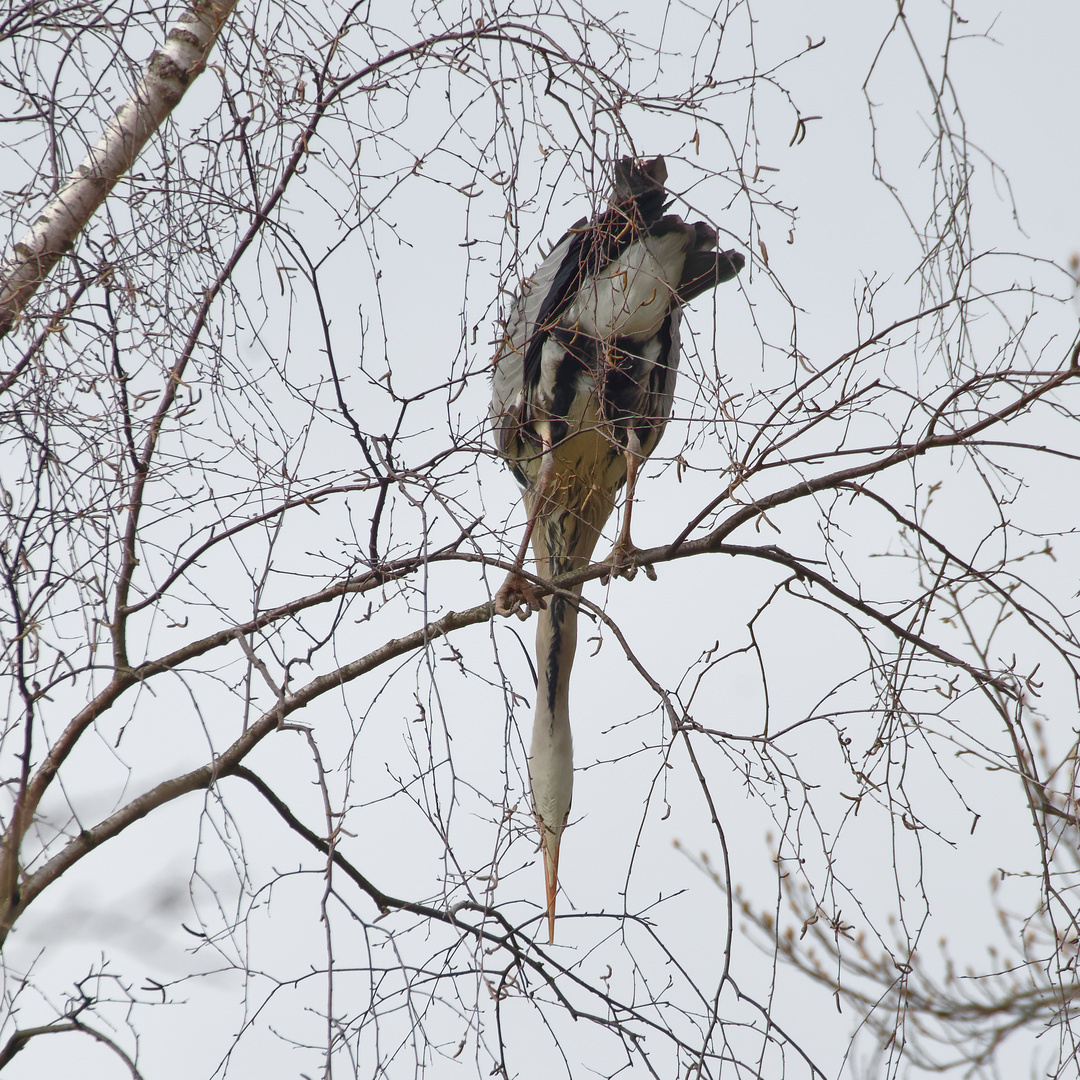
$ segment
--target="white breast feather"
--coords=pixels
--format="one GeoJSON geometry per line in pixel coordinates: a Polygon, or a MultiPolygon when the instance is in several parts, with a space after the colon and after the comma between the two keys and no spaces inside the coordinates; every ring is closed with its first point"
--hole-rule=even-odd
{"type": "Polygon", "coordinates": [[[685,260],[687,239],[681,232],[672,232],[659,237],[648,237],[632,244],[598,276],[584,283],[568,310],[568,321],[586,334],[602,341],[621,336],[643,341],[657,332],[671,307],[674,291],[680,281],[685,260]]]}

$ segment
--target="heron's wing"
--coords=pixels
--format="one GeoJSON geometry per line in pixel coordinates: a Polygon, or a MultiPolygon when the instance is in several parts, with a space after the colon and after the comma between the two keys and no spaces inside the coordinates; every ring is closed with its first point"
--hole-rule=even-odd
{"type": "MultiPolygon", "coordinates": [[[[527,279],[506,323],[506,333],[496,358],[493,385],[492,416],[506,416],[519,400],[524,406],[541,381],[544,346],[562,314],[572,302],[592,266],[609,262],[615,245],[611,243],[613,211],[608,211],[589,225],[583,218],[568,230],[533,274],[527,279]]],[[[632,238],[628,236],[618,246],[620,250],[628,246],[632,238]]],[[[625,211],[620,211],[620,216],[625,224],[625,211]]],[[[521,422],[528,422],[529,417],[520,417],[521,422]]]]}
{"type": "MultiPolygon", "coordinates": [[[[641,165],[628,158],[618,162],[611,206],[588,224],[584,218],[571,227],[527,280],[506,321],[506,332],[496,356],[491,411],[500,448],[506,452],[513,431],[530,421],[529,404],[542,376],[545,344],[567,308],[573,303],[582,285],[619,257],[645,233],[651,233],[663,219],[666,170],[662,157],[641,165]]],[[[695,295],[711,286],[705,282],[715,258],[710,251],[708,266],[703,262],[694,281],[695,295]]]]}
{"type": "Polygon", "coordinates": [[[681,306],[716,286],[733,278],[742,270],[745,260],[742,254],[734,250],[719,252],[710,249],[715,245],[716,235],[711,228],[701,223],[696,223],[697,243],[687,255],[677,293],[678,305],[674,306],[656,339],[657,352],[650,372],[648,405],[642,414],[649,418],[651,435],[641,440],[646,457],[652,453],[663,434],[673,409],[676,378],[681,352],[681,306]]]}
{"type": "Polygon", "coordinates": [[[659,441],[670,418],[674,401],[676,376],[680,358],[681,336],[681,311],[676,307],[669,315],[659,337],[661,348],[660,355],[652,370],[650,380],[651,402],[650,415],[654,420],[655,439],[645,451],[650,454],[659,441]]]}
{"type": "Polygon", "coordinates": [[[505,453],[514,429],[531,419],[525,414],[529,397],[539,378],[539,350],[547,334],[538,332],[550,312],[553,285],[568,257],[568,252],[576,237],[574,230],[570,230],[531,276],[526,279],[506,321],[504,334],[495,357],[490,415],[494,425],[499,448],[505,453]]]}
{"type": "MultiPolygon", "coordinates": [[[[521,347],[524,353],[522,376],[524,387],[534,388],[540,380],[542,351],[548,332],[571,303],[584,282],[617,258],[660,219],[664,209],[666,167],[661,156],[641,166],[631,158],[624,158],[617,165],[611,207],[589,223],[583,218],[572,226],[533,275],[515,314],[520,316],[521,347]]],[[[518,336],[511,326],[511,338],[518,336]]]]}
{"type": "Polygon", "coordinates": [[[595,227],[587,226],[584,218],[566,233],[526,284],[526,293],[519,307],[522,316],[520,325],[521,343],[519,347],[523,354],[523,384],[531,390],[540,382],[542,349],[549,331],[569,302],[581,280],[581,266],[589,259],[591,249],[595,241],[595,227]]]}

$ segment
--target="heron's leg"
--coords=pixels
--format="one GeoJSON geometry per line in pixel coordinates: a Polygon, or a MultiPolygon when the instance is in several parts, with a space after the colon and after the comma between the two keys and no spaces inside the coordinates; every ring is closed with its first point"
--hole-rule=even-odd
{"type": "Polygon", "coordinates": [[[495,597],[495,609],[497,614],[508,616],[513,613],[523,620],[527,619],[532,611],[537,611],[544,607],[544,602],[536,593],[535,588],[521,573],[535,526],[547,500],[554,477],[554,461],[549,424],[539,425],[542,443],[541,462],[535,485],[524,536],[514,561],[513,567],[495,597]]]}
{"type": "MultiPolygon", "coordinates": [[[[640,440],[632,427],[628,430],[627,443],[624,453],[627,468],[625,500],[621,530],[607,562],[610,568],[609,576],[624,577],[631,581],[636,575],[637,568],[629,562],[640,551],[631,541],[631,519],[638,471],[643,460],[640,440]]],[[[643,567],[649,580],[656,580],[655,568],[647,564],[643,567]]],[[[606,580],[607,574],[601,580],[606,580]]]]}

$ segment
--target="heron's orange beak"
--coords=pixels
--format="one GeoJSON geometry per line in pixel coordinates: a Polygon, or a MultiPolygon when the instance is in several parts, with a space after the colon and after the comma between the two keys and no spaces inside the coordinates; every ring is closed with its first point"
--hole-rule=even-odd
{"type": "Polygon", "coordinates": [[[545,875],[549,937],[549,944],[553,943],[554,939],[556,900],[558,885],[558,869],[561,833],[551,832],[542,827],[542,846],[545,875]]]}

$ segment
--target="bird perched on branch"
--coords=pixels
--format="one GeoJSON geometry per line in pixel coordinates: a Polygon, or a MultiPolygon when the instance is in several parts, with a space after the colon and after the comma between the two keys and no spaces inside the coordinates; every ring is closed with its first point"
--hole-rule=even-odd
{"type": "Polygon", "coordinates": [[[495,599],[499,614],[539,612],[536,640],[538,683],[529,773],[545,868],[549,940],[553,940],[560,842],[571,804],[573,771],[567,688],[576,645],[578,585],[543,602],[521,571],[531,540],[539,578],[550,579],[588,565],[619,488],[626,485],[622,525],[607,564],[610,575],[632,578],[636,571],[630,525],[637,473],[659,442],[671,413],[679,354],[681,306],[739,273],[745,260],[737,251],[716,252],[717,232],[704,222],[689,223],[667,211],[665,162],[661,156],[644,163],[626,157],[615,163],[615,183],[608,208],[589,223],[582,219],[569,230],[525,284],[509,316],[495,359],[491,413],[498,448],[523,490],[528,524],[512,570],[495,599]]]}

